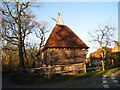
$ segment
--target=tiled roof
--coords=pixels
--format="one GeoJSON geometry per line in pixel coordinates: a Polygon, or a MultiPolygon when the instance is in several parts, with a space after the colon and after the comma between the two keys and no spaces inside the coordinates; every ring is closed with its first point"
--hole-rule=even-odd
{"type": "MultiPolygon", "coordinates": [[[[97,58],[95,59],[100,58],[101,55],[102,57],[102,49],[100,47],[98,50],[90,54],[90,58],[97,58]]],[[[108,53],[112,53],[112,48],[104,47],[103,47],[108,53]]]]}
{"type": "Polygon", "coordinates": [[[56,23],[56,25],[52,31],[43,49],[44,50],[48,48],[86,48],[87,50],[88,46],[73,32],[68,26],[62,25],[57,25],[56,23]]]}

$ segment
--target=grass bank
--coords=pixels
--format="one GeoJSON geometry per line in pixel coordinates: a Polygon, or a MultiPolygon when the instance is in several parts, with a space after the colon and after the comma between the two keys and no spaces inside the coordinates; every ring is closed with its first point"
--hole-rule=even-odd
{"type": "Polygon", "coordinates": [[[120,68],[113,68],[115,69],[111,69],[104,71],[98,71],[85,73],[76,75],[59,75],[53,76],[50,78],[44,78],[43,76],[39,75],[23,75],[21,79],[20,76],[21,75],[16,74],[11,77],[11,81],[17,84],[24,85],[39,85],[47,83],[58,82],[67,81],[68,80],[83,79],[89,77],[95,77],[100,76],[106,74],[108,75],[112,73],[120,70],[120,68]]]}

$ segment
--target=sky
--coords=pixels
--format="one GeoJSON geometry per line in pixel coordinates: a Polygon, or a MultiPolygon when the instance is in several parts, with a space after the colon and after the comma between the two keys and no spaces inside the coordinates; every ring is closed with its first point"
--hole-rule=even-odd
{"type": "MultiPolygon", "coordinates": [[[[115,26],[116,28],[116,34],[117,36],[118,19],[118,2],[39,2],[37,3],[41,3],[42,7],[38,8],[40,9],[34,8],[31,9],[36,16],[36,20],[39,21],[45,21],[49,23],[50,28],[50,32],[46,34],[46,39],[47,39],[51,32],[54,27],[55,27],[56,23],[52,18],[58,19],[57,18],[57,14],[58,12],[61,13],[62,18],[65,26],[66,24],[78,37],[90,47],[89,50],[88,54],[96,50],[97,49],[96,46],[98,44],[94,43],[90,43],[89,41],[90,37],[88,33],[89,32],[93,32],[93,30],[97,29],[99,25],[104,25],[108,23],[109,23],[115,26]]],[[[38,39],[34,39],[35,42],[39,42],[38,39]]],[[[32,37],[31,38],[32,40],[32,37]]]]}

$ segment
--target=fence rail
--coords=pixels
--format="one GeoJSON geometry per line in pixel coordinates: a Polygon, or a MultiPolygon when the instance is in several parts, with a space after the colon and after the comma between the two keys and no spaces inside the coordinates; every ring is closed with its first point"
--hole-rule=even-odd
{"type": "Polygon", "coordinates": [[[104,67],[94,67],[92,68],[86,68],[86,70],[95,69],[100,69],[104,67]]]}
{"type": "Polygon", "coordinates": [[[100,69],[104,70],[104,62],[102,61],[103,62],[91,63],[80,63],[67,65],[61,66],[51,66],[45,67],[47,66],[36,68],[31,68],[30,67],[29,72],[34,72],[36,70],[44,70],[45,75],[55,74],[59,74],[73,72],[77,72],[78,74],[78,71],[84,71],[86,74],[86,70],[89,70],[100,69]],[[69,70],[70,69],[66,70],[65,69],[63,70],[57,70],[55,69],[59,67],[62,68],[69,66],[73,66],[72,65],[76,66],[77,68],[79,66],[80,68],[69,70]],[[96,66],[92,67],[88,65],[92,65],[93,64],[96,66]],[[81,66],[80,67],[80,65],[81,65],[81,66]],[[97,65],[98,65],[98,66],[97,67],[97,65]],[[89,66],[89,67],[88,68],[88,66],[89,66]],[[78,65],[78,66],[77,66],[77,65],[78,65]]]}

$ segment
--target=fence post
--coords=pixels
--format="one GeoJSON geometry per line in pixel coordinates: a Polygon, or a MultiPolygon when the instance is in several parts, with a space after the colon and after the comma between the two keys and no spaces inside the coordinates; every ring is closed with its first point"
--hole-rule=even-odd
{"type": "Polygon", "coordinates": [[[114,68],[114,60],[112,58],[112,68],[114,68]]]}
{"type": "Polygon", "coordinates": [[[86,73],[86,63],[84,63],[84,73],[86,73]]]}
{"type": "Polygon", "coordinates": [[[51,65],[49,65],[48,68],[48,78],[52,77],[51,76],[51,65]]]}
{"type": "Polygon", "coordinates": [[[46,63],[44,67],[45,73],[45,79],[47,76],[46,72],[47,74],[46,63]]]}
{"type": "Polygon", "coordinates": [[[104,61],[102,59],[102,68],[104,72],[105,70],[104,65],[104,61]]]}
{"type": "Polygon", "coordinates": [[[52,74],[55,75],[55,66],[53,64],[52,69],[52,74]]]}

